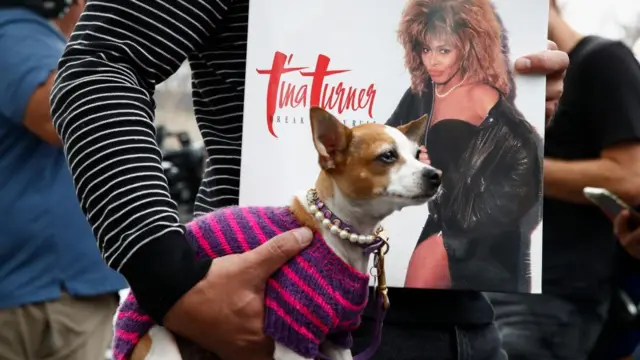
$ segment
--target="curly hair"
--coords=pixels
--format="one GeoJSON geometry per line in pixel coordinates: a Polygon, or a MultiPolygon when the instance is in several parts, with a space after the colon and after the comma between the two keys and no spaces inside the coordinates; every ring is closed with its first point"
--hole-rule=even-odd
{"type": "Polygon", "coordinates": [[[398,38],[405,50],[405,65],[411,76],[411,88],[413,92],[418,93],[422,91],[428,75],[421,57],[422,50],[430,38],[442,39],[450,41],[462,55],[461,68],[461,74],[471,81],[486,84],[495,88],[504,95],[508,95],[511,89],[511,84],[508,67],[508,63],[505,59],[502,44],[503,36],[500,22],[489,0],[409,0],[403,12],[398,34],[398,38]]]}

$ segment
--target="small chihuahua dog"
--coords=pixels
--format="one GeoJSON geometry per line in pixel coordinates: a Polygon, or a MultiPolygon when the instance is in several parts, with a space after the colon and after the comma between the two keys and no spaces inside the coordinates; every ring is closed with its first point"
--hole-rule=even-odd
{"type": "MultiPolygon", "coordinates": [[[[417,144],[427,125],[426,116],[396,128],[378,124],[365,124],[349,128],[328,112],[318,107],[309,109],[312,137],[321,170],[314,188],[295,196],[288,207],[231,207],[221,209],[195,219],[187,225],[187,237],[198,251],[198,256],[217,257],[251,250],[277,234],[305,225],[314,230],[315,237],[311,244],[273,275],[266,286],[264,332],[275,341],[274,360],[351,359],[351,332],[360,325],[360,318],[368,299],[369,274],[367,269],[371,252],[366,250],[383,242],[380,223],[392,213],[405,207],[423,204],[436,195],[440,186],[442,172],[418,160],[419,149],[417,144]]],[[[114,357],[118,360],[183,360],[216,359],[214,355],[186,343],[152,321],[138,306],[132,294],[120,306],[115,326],[114,357]]]]}

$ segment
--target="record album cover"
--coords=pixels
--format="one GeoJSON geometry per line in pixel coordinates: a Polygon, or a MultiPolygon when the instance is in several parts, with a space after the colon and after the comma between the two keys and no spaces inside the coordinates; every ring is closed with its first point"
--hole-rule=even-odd
{"type": "Polygon", "coordinates": [[[542,170],[545,105],[545,78],[514,73],[513,64],[518,57],[546,49],[548,2],[525,0],[297,0],[263,0],[250,3],[248,48],[244,112],[240,198],[241,205],[288,205],[293,195],[313,186],[320,170],[311,134],[308,111],[313,105],[324,108],[349,127],[367,123],[402,125],[427,114],[429,120],[421,144],[431,165],[443,171],[441,192],[426,205],[409,207],[396,212],[382,222],[392,244],[386,257],[387,279],[389,286],[431,289],[472,290],[517,293],[538,293],[541,289],[542,170]]]}

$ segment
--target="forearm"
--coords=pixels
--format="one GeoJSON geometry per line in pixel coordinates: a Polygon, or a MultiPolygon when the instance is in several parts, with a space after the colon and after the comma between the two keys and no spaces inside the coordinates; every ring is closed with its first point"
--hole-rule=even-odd
{"type": "Polygon", "coordinates": [[[207,267],[196,267],[194,253],[184,238],[175,203],[170,198],[166,181],[161,166],[161,154],[154,141],[154,127],[150,118],[152,111],[151,103],[142,90],[123,80],[124,74],[114,68],[109,70],[104,65],[88,59],[79,64],[85,73],[93,75],[92,80],[64,78],[77,68],[73,65],[67,65],[66,70],[60,72],[62,79],[56,83],[52,96],[54,121],[64,144],[80,203],[96,235],[99,249],[108,265],[125,276],[139,301],[157,321],[170,308],[173,303],[204,276],[207,267]],[[79,112],[72,109],[86,109],[79,112]]]}
{"type": "Polygon", "coordinates": [[[31,132],[42,140],[56,147],[61,147],[62,143],[54,127],[50,110],[49,98],[53,85],[55,73],[51,73],[44,84],[35,91],[30,98],[26,109],[24,113],[23,125],[31,132]]]}
{"type": "Polygon", "coordinates": [[[604,158],[589,160],[583,160],[569,161],[545,158],[544,167],[544,193],[546,197],[581,204],[590,203],[583,195],[583,187],[599,187],[608,189],[629,203],[637,203],[640,187],[636,186],[637,181],[629,176],[630,172],[614,161],[604,158]]]}
{"type": "Polygon", "coordinates": [[[107,264],[124,275],[142,308],[158,322],[180,297],[205,276],[210,262],[196,263],[194,252],[184,237],[175,202],[171,200],[161,164],[161,153],[155,141],[154,108],[151,97],[154,85],[171,76],[197,44],[205,40],[212,26],[207,17],[215,17],[212,6],[198,1],[169,2],[157,1],[152,8],[126,0],[104,0],[99,2],[90,1],[59,64],[59,70],[51,96],[51,109],[55,127],[63,142],[80,204],[94,230],[100,250],[107,264]],[[178,27],[175,19],[182,19],[178,27]]]}

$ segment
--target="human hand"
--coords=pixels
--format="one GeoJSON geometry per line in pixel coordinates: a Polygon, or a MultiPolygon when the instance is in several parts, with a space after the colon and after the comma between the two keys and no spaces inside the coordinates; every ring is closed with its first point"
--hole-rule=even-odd
{"type": "Polygon", "coordinates": [[[614,233],[619,239],[622,245],[629,254],[635,258],[640,259],[640,226],[640,218],[631,214],[628,210],[623,210],[614,220],[614,233]]]}
{"type": "Polygon", "coordinates": [[[428,165],[430,165],[430,160],[425,146],[420,146],[419,148],[420,152],[418,157],[419,161],[420,161],[428,165]]]}
{"type": "Polygon", "coordinates": [[[525,74],[533,74],[546,75],[547,79],[546,88],[546,102],[545,111],[547,127],[557,107],[560,98],[563,92],[564,79],[569,63],[569,58],[567,53],[558,50],[557,45],[552,41],[548,41],[548,50],[522,57],[516,60],[515,65],[515,70],[520,73],[525,74]]]}
{"type": "Polygon", "coordinates": [[[214,259],[212,265],[204,279],[188,292],[172,307],[163,320],[165,328],[194,342],[205,349],[213,352],[223,360],[241,359],[245,360],[271,360],[273,356],[273,341],[263,334],[264,310],[264,291],[269,277],[289,260],[311,243],[313,236],[309,229],[304,227],[278,235],[259,247],[246,253],[230,255],[214,259]]]}

